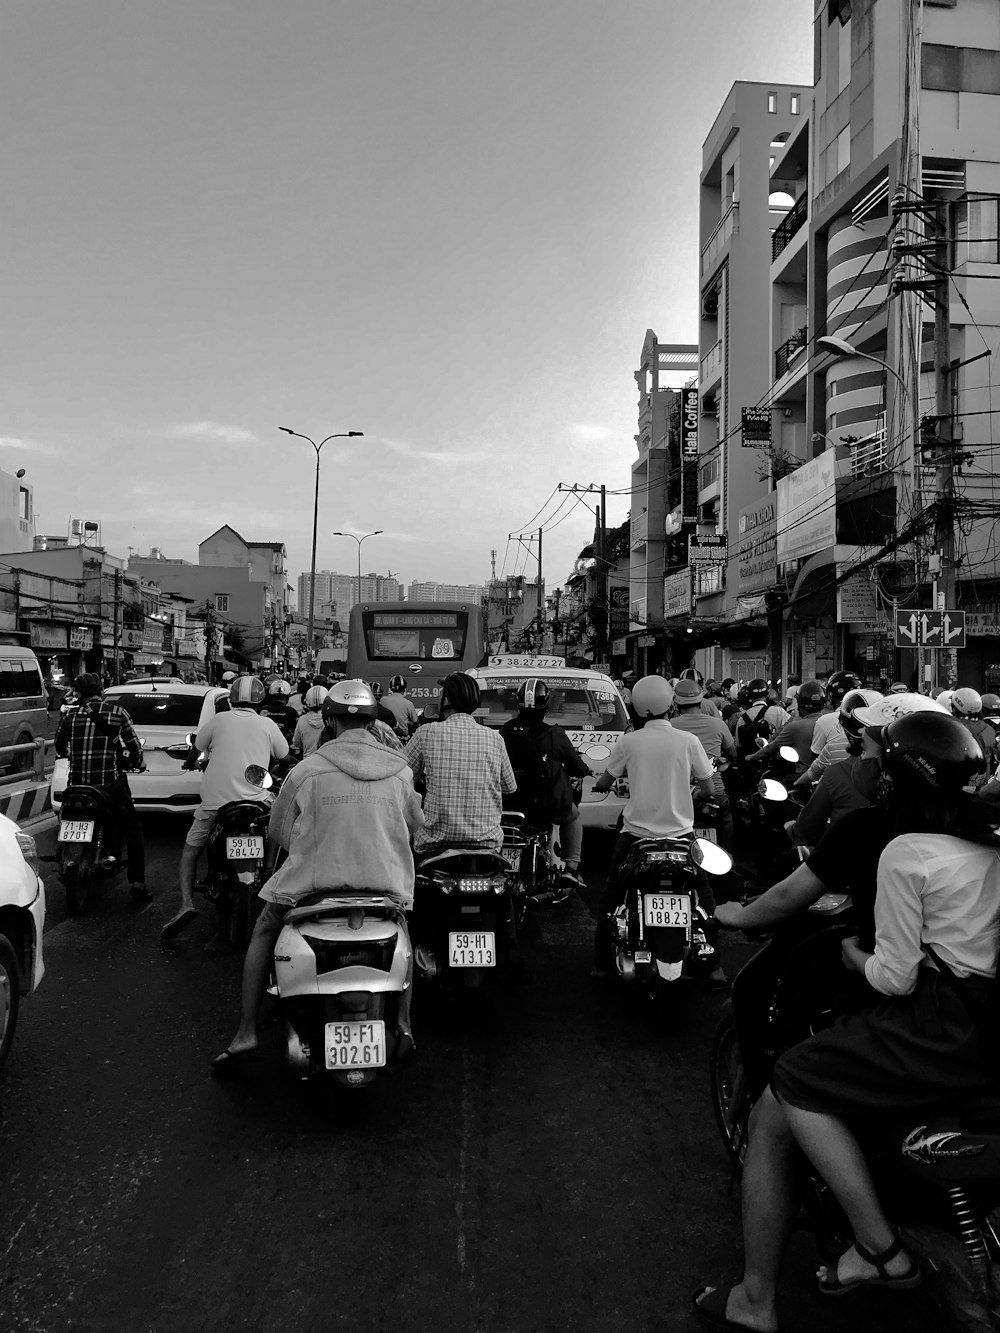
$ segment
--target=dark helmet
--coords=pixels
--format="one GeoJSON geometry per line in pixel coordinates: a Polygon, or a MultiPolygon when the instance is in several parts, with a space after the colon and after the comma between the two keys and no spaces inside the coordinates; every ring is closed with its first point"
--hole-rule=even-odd
{"type": "Polygon", "coordinates": [[[800,686],[795,697],[796,702],[800,715],[819,712],[825,703],[826,697],[826,692],[821,684],[815,680],[808,680],[800,686]]]}
{"type": "Polygon", "coordinates": [[[363,680],[346,680],[332,685],[322,704],[322,716],[325,722],[337,717],[362,717],[373,720],[377,717],[378,705],[371,688],[363,680]]]}
{"type": "Polygon", "coordinates": [[[845,695],[851,690],[861,688],[862,681],[855,673],[846,671],[838,671],[831,674],[828,681],[827,689],[832,703],[838,706],[845,695]]]}
{"type": "Polygon", "coordinates": [[[994,693],[987,693],[982,695],[982,711],[985,716],[995,716],[1000,714],[1000,696],[994,693]]]}
{"type": "Polygon", "coordinates": [[[882,700],[884,696],[878,691],[859,689],[849,691],[841,702],[839,710],[839,717],[841,726],[847,735],[857,740],[861,737],[865,725],[856,714],[857,710],[866,709],[882,700]]]}
{"type": "Polygon", "coordinates": [[[465,672],[456,672],[446,676],[442,682],[442,695],[454,710],[460,713],[471,714],[480,706],[480,689],[476,680],[465,672]]]}
{"type": "Polygon", "coordinates": [[[885,769],[893,778],[905,779],[912,785],[916,783],[933,792],[957,794],[985,765],[983,752],[971,732],[956,719],[943,713],[920,711],[902,717],[886,726],[881,735],[882,762],[885,769]]]}
{"type": "Polygon", "coordinates": [[[376,681],[372,681],[370,687],[373,695],[376,701],[380,700],[383,696],[384,691],[382,685],[376,681]]]}
{"type": "Polygon", "coordinates": [[[746,693],[750,700],[759,700],[767,697],[769,688],[767,681],[762,678],[751,679],[746,687],[746,693]]]}
{"type": "Polygon", "coordinates": [[[389,686],[390,692],[397,693],[404,693],[406,688],[406,682],[402,675],[396,674],[390,679],[389,686]]]}
{"type": "Polygon", "coordinates": [[[684,670],[680,673],[679,679],[684,680],[692,680],[699,684],[700,686],[704,684],[704,678],[701,672],[696,668],[691,667],[684,670]]]}
{"type": "Polygon", "coordinates": [[[521,710],[532,710],[543,714],[548,709],[550,700],[550,693],[548,685],[542,679],[532,678],[525,681],[518,690],[518,705],[521,710]]]}
{"type": "Polygon", "coordinates": [[[230,700],[233,707],[245,706],[250,707],[258,707],[265,699],[265,687],[263,683],[257,676],[239,676],[232,684],[230,688],[230,700]]]}

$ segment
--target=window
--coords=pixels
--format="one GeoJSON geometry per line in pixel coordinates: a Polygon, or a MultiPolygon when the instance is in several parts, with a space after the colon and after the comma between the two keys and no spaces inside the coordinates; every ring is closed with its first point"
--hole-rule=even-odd
{"type": "Polygon", "coordinates": [[[230,598],[229,594],[215,594],[215,608],[217,612],[224,613],[229,613],[229,604],[230,598]]]}
{"type": "Polygon", "coordinates": [[[792,93],[790,99],[790,111],[792,115],[796,115],[800,114],[800,94],[792,93]]]}
{"type": "Polygon", "coordinates": [[[767,110],[769,114],[777,114],[777,96],[776,92],[769,92],[767,99],[767,110]]]}
{"type": "Polygon", "coordinates": [[[849,86],[851,77],[851,39],[852,29],[848,13],[848,18],[841,17],[841,26],[838,31],[838,74],[837,93],[842,92],[849,86]]]}
{"type": "Polygon", "coordinates": [[[141,726],[156,726],[163,725],[195,730],[199,727],[204,698],[202,694],[183,695],[171,693],[168,689],[138,693],[110,690],[107,695],[108,700],[124,709],[134,724],[141,726]]]}
{"type": "Polygon", "coordinates": [[[970,262],[994,264],[1000,262],[1000,252],[998,202],[996,198],[973,199],[959,201],[956,207],[956,264],[970,262]]]}
{"type": "Polygon", "coordinates": [[[31,517],[31,494],[28,488],[22,486],[19,490],[19,518],[24,521],[28,521],[31,517]]]}
{"type": "Polygon", "coordinates": [[[836,142],[835,165],[835,174],[839,175],[843,171],[847,169],[850,164],[850,150],[851,146],[850,139],[851,133],[850,126],[846,126],[837,137],[836,142]]]}
{"type": "Polygon", "coordinates": [[[922,87],[930,90],[1000,95],[1000,52],[993,50],[928,44],[924,44],[922,51],[922,87]]]}

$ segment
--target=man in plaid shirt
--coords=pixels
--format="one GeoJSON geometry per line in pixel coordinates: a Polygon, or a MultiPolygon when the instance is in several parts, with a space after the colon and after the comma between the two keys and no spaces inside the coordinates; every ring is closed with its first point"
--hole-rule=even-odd
{"type": "Polygon", "coordinates": [[[443,680],[440,707],[441,721],[420,727],[403,749],[416,781],[423,780],[426,787],[423,808],[425,823],[414,835],[414,850],[420,858],[445,850],[475,847],[499,851],[502,845],[502,796],[516,791],[516,783],[505,745],[498,732],[479,724],[471,715],[480,703],[479,685],[467,673],[453,673],[443,680]]]}
{"type": "Polygon", "coordinates": [[[143,765],[142,748],[127,711],[102,698],[102,680],[96,673],[87,673],[75,678],[74,689],[79,699],[79,707],[61,717],[55,736],[55,754],[69,759],[68,787],[91,786],[103,789],[115,808],[126,843],[130,896],[144,902],[153,896],[145,887],[145,860],[143,836],[126,777],[126,767],[141,769],[143,765]]]}

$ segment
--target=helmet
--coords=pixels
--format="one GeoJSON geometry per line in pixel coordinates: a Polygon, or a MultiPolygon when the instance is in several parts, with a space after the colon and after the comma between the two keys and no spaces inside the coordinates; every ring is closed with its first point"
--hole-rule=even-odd
{"type": "Polygon", "coordinates": [[[377,715],[378,706],[374,694],[368,685],[362,680],[345,680],[333,685],[322,702],[322,715],[325,721],[335,717],[356,716],[374,720],[377,715]]]}
{"type": "Polygon", "coordinates": [[[224,684],[229,684],[236,679],[236,674],[233,670],[222,672],[221,681],[224,684]]]}
{"type": "Polygon", "coordinates": [[[632,701],[634,709],[639,716],[648,718],[662,716],[668,711],[673,701],[674,692],[668,681],[661,676],[652,675],[641,678],[632,689],[632,701]]]}
{"type": "Polygon", "coordinates": [[[863,723],[857,718],[857,710],[869,708],[885,698],[879,691],[863,689],[849,691],[841,702],[839,710],[840,723],[844,731],[851,737],[859,738],[863,729],[863,723]]]}
{"type": "Polygon", "coordinates": [[[319,686],[311,686],[306,692],[304,698],[304,704],[307,709],[320,709],[328,695],[328,691],[325,687],[319,686]]]}
{"type": "Polygon", "coordinates": [[[907,693],[908,691],[906,684],[901,681],[896,681],[891,684],[889,692],[892,694],[907,693]]]}
{"type": "Polygon", "coordinates": [[[695,668],[687,668],[680,673],[680,679],[685,680],[692,680],[702,686],[704,679],[701,673],[695,668]]]}
{"type": "Polygon", "coordinates": [[[257,676],[242,676],[234,680],[230,688],[230,701],[233,706],[259,706],[265,698],[265,688],[263,683],[257,676]]]}
{"type": "Polygon", "coordinates": [[[746,687],[746,692],[751,700],[766,698],[768,693],[768,682],[762,678],[751,679],[746,687]]]}
{"type": "Polygon", "coordinates": [[[480,703],[480,689],[476,680],[465,672],[455,672],[445,677],[442,682],[442,692],[445,700],[459,713],[472,714],[480,703]]]}
{"type": "Polygon", "coordinates": [[[952,702],[955,692],[951,690],[941,690],[936,697],[936,702],[947,711],[951,711],[952,702]]]}
{"type": "Polygon", "coordinates": [[[376,701],[380,700],[383,696],[383,688],[379,682],[372,681],[370,687],[376,701]]]}
{"type": "Polygon", "coordinates": [[[547,711],[550,699],[550,693],[548,685],[542,680],[536,678],[532,678],[525,681],[518,691],[518,700],[519,708],[523,710],[533,710],[540,713],[547,711]]]}
{"type": "Polygon", "coordinates": [[[402,675],[397,674],[390,679],[389,686],[390,691],[396,693],[404,693],[406,688],[406,682],[402,675]]]}
{"type": "Polygon", "coordinates": [[[975,689],[968,687],[961,687],[954,692],[951,705],[953,715],[957,717],[973,717],[980,716],[983,710],[983,698],[975,689]]]}
{"type": "Polygon", "coordinates": [[[704,692],[702,687],[694,678],[681,678],[674,688],[674,701],[678,706],[685,707],[692,706],[702,703],[704,692]]]}
{"type": "Polygon", "coordinates": [[[838,705],[845,695],[851,690],[855,690],[861,688],[861,680],[855,673],[846,671],[838,671],[831,674],[828,680],[827,689],[832,702],[838,705]]]}
{"type": "Polygon", "coordinates": [[[885,728],[881,740],[883,766],[893,778],[904,777],[916,781],[935,792],[957,792],[985,766],[983,753],[974,737],[959,721],[946,715],[925,713],[897,719],[885,728]]]}
{"type": "Polygon", "coordinates": [[[982,703],[983,713],[988,716],[992,716],[1000,714],[1000,696],[994,693],[987,693],[982,696],[982,703]]]}
{"type": "Polygon", "coordinates": [[[800,714],[808,714],[819,712],[826,700],[826,692],[821,684],[815,680],[809,680],[800,686],[795,696],[797,706],[800,714]]]}
{"type": "Polygon", "coordinates": [[[935,701],[924,695],[909,693],[904,694],[890,694],[870,706],[854,707],[853,717],[864,728],[882,728],[902,717],[918,712],[931,712],[941,714],[946,711],[935,701]]]}
{"type": "Polygon", "coordinates": [[[268,696],[286,697],[292,694],[292,688],[289,682],[280,677],[276,677],[270,680],[267,689],[268,696]]]}

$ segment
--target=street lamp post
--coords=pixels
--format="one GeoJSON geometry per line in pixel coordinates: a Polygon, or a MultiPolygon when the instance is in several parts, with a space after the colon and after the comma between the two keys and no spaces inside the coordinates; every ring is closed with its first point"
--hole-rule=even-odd
{"type": "Polygon", "coordinates": [[[286,427],[278,427],[279,431],[307,441],[314,449],[316,457],[313,522],[311,555],[309,607],[307,641],[307,650],[310,666],[315,662],[313,637],[314,623],[317,534],[320,469],[320,455],[322,447],[332,438],[347,438],[364,436],[362,431],[352,431],[330,434],[317,444],[312,438],[286,427]]]}
{"type": "Polygon", "coordinates": [[[348,537],[356,541],[358,548],[358,564],[356,604],[360,604],[361,600],[361,548],[363,541],[372,536],[382,534],[383,530],[376,530],[373,532],[367,533],[360,537],[352,533],[340,531],[334,531],[332,535],[344,537],[348,537]]]}
{"type": "Polygon", "coordinates": [[[833,336],[823,336],[818,338],[816,342],[817,350],[826,351],[836,358],[855,357],[868,360],[879,366],[893,376],[900,385],[903,392],[904,403],[909,392],[905,382],[894,368],[881,358],[857,349],[847,340],[833,336]]]}

